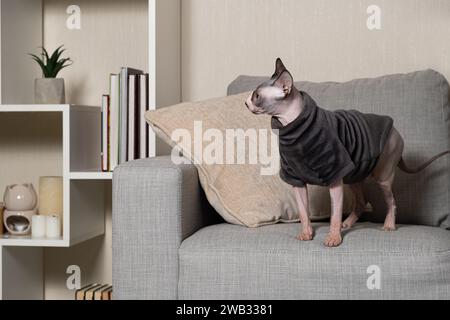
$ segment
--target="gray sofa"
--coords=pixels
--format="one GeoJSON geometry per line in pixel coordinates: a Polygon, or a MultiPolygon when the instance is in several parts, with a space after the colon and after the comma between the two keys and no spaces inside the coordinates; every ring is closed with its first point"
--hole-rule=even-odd
{"type": "MultiPolygon", "coordinates": [[[[450,160],[446,158],[440,160],[427,170],[415,176],[407,175],[399,172],[394,186],[398,205],[398,231],[389,233],[381,231],[385,207],[379,191],[369,182],[365,187],[373,208],[354,228],[345,232],[342,245],[337,248],[327,248],[322,244],[329,227],[327,222],[315,222],[316,237],[312,242],[300,242],[295,239],[299,229],[299,224],[278,224],[251,229],[225,223],[209,205],[199,183],[197,169],[192,165],[174,165],[167,156],[124,163],[114,171],[113,186],[113,282],[115,299],[450,299],[450,160]]],[[[296,83],[298,87],[312,95],[320,105],[331,109],[353,107],[366,112],[389,114],[394,118],[395,125],[406,140],[405,159],[412,165],[417,165],[439,151],[450,149],[449,100],[449,87],[444,77],[435,71],[427,70],[405,75],[394,75],[373,79],[360,79],[345,83],[296,83]]],[[[253,89],[262,78],[241,76],[229,86],[227,93],[231,94],[253,89]]]]}

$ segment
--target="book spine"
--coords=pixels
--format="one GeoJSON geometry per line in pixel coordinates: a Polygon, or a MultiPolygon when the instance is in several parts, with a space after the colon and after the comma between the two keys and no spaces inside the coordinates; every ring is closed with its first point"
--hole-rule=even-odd
{"type": "Polygon", "coordinates": [[[146,152],[147,148],[147,144],[146,123],[145,119],[146,107],[146,75],[140,75],[139,79],[140,93],[139,113],[140,113],[139,119],[140,125],[140,131],[139,135],[140,139],[140,149],[139,158],[142,159],[147,157],[147,153],[146,152]]]}
{"type": "Polygon", "coordinates": [[[106,285],[100,290],[95,291],[94,300],[110,300],[109,297],[109,295],[112,291],[112,286],[110,285],[106,285]]]}
{"type": "Polygon", "coordinates": [[[109,171],[113,170],[111,168],[111,99],[109,95],[108,94],[107,115],[107,121],[106,119],[107,125],[107,170],[105,171],[109,171]]]}
{"type": "Polygon", "coordinates": [[[128,136],[129,132],[128,128],[129,118],[129,111],[133,106],[129,105],[129,101],[128,97],[130,93],[129,88],[129,75],[138,75],[144,73],[140,70],[128,67],[122,67],[121,72],[121,82],[120,80],[121,86],[120,92],[121,94],[120,101],[121,105],[120,110],[120,130],[119,159],[119,163],[125,162],[132,159],[128,159],[128,136]]]}
{"type": "Polygon", "coordinates": [[[134,105],[134,114],[135,118],[134,122],[135,126],[134,131],[134,137],[135,142],[134,149],[134,159],[139,159],[140,157],[140,139],[141,141],[140,134],[140,84],[139,80],[141,75],[136,75],[135,80],[135,87],[134,98],[135,96],[134,105]]]}
{"type": "Polygon", "coordinates": [[[132,161],[135,157],[135,135],[134,131],[135,129],[135,98],[136,100],[135,93],[135,81],[136,75],[129,75],[129,79],[128,83],[129,85],[128,100],[128,142],[127,150],[128,148],[128,154],[127,159],[132,161]]]}
{"type": "Polygon", "coordinates": [[[75,296],[75,300],[85,300],[87,291],[99,285],[95,283],[83,287],[77,290],[76,289],[75,296]]]}
{"type": "MultiPolygon", "coordinates": [[[[146,101],[145,108],[146,112],[149,111],[150,107],[149,96],[149,76],[148,72],[145,76],[145,83],[146,93],[145,97],[146,101]]],[[[146,157],[147,159],[150,155],[150,146],[151,142],[150,141],[150,137],[149,132],[150,128],[148,123],[145,124],[146,130],[145,129],[146,135],[146,157]]]]}
{"type": "Polygon", "coordinates": [[[101,141],[100,148],[100,163],[101,171],[105,171],[104,161],[106,154],[105,156],[104,147],[105,143],[104,130],[104,120],[106,116],[106,114],[103,100],[103,96],[102,95],[101,104],[101,110],[100,129],[100,137],[101,141]]]}
{"type": "Polygon", "coordinates": [[[87,294],[86,300],[98,300],[94,297],[100,293],[104,290],[110,286],[106,284],[104,285],[99,285],[99,286],[95,288],[90,290],[87,294]]]}
{"type": "Polygon", "coordinates": [[[102,130],[101,137],[102,149],[101,153],[102,157],[102,171],[109,171],[109,160],[108,147],[109,143],[108,130],[109,123],[108,125],[109,111],[109,95],[103,95],[102,98],[102,121],[101,126],[102,130]]]}
{"type": "Polygon", "coordinates": [[[111,288],[107,290],[103,292],[102,293],[102,300],[112,300],[112,288],[111,288]]]}
{"type": "Polygon", "coordinates": [[[128,68],[122,68],[120,74],[120,101],[119,124],[119,164],[123,163],[127,161],[127,137],[128,129],[127,131],[128,117],[128,68]]]}
{"type": "Polygon", "coordinates": [[[120,101],[119,74],[111,74],[110,77],[110,134],[109,132],[110,140],[109,144],[110,146],[110,150],[109,154],[110,156],[110,170],[114,170],[114,168],[118,165],[119,161],[119,115],[120,101]]]}

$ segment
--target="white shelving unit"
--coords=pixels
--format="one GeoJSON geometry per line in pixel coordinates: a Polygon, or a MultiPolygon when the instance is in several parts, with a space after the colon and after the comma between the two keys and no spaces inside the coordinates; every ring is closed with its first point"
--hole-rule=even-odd
{"type": "MultiPolygon", "coordinates": [[[[59,155],[50,167],[62,168],[57,174],[63,176],[63,230],[61,239],[34,239],[29,236],[16,237],[6,234],[0,235],[0,294],[2,298],[42,299],[44,283],[43,262],[44,257],[43,248],[48,247],[68,247],[99,236],[105,234],[105,216],[104,203],[105,181],[112,180],[112,172],[100,172],[100,127],[101,109],[96,107],[69,105],[38,105],[28,104],[24,105],[0,105],[0,123],[4,123],[3,118],[14,123],[24,122],[29,123],[36,119],[41,120],[43,115],[58,123],[42,123],[42,126],[50,126],[60,132],[60,138],[47,140],[45,136],[48,132],[43,131],[43,139],[36,139],[43,145],[36,145],[26,143],[28,136],[15,142],[16,131],[7,132],[8,138],[3,136],[0,144],[2,149],[2,142],[15,141],[13,148],[9,145],[4,146],[6,150],[30,156],[29,162],[50,150],[58,150],[59,155]],[[48,146],[50,140],[52,145],[48,146]]],[[[41,174],[38,168],[27,174],[27,179],[35,182],[41,174]]],[[[27,135],[39,135],[39,129],[27,135]]]]}
{"type": "MultiPolygon", "coordinates": [[[[70,105],[0,105],[0,120],[5,113],[21,114],[20,116],[32,116],[38,113],[48,112],[61,114],[59,118],[62,123],[62,164],[63,190],[63,235],[61,239],[32,239],[28,237],[13,237],[7,234],[0,237],[0,246],[67,247],[103,234],[104,230],[103,188],[99,188],[97,182],[95,188],[85,185],[89,181],[91,185],[98,180],[108,180],[112,178],[112,172],[105,173],[100,171],[100,135],[101,111],[99,107],[78,106],[70,105]],[[83,192],[82,187],[90,192],[83,192]]],[[[42,123],[43,126],[51,124],[42,123]]]]}
{"type": "MultiPolygon", "coordinates": [[[[38,176],[59,175],[63,177],[63,236],[59,239],[34,239],[23,237],[0,236],[0,299],[45,299],[45,273],[44,248],[66,248],[111,232],[105,229],[105,206],[105,190],[109,190],[113,173],[100,171],[100,108],[77,105],[33,105],[33,80],[41,76],[40,71],[26,54],[43,45],[46,38],[58,42],[62,41],[68,47],[92,49],[75,33],[54,32],[60,28],[65,28],[66,8],[69,3],[52,0],[0,0],[0,178],[0,187],[17,181],[32,182],[37,187],[38,176]],[[31,128],[24,133],[20,131],[22,120],[31,128]],[[12,121],[13,125],[9,124],[10,131],[1,129],[5,121],[12,121]]],[[[139,30],[140,34],[148,32],[148,60],[150,109],[178,103],[181,98],[181,0],[142,0],[147,2],[148,14],[148,29],[139,30]]],[[[76,4],[80,6],[83,14],[97,15],[93,21],[100,23],[110,23],[109,11],[102,10],[109,0],[80,0],[76,4]]],[[[121,66],[126,66],[129,62],[122,56],[114,56],[112,52],[106,59],[112,67],[108,72],[117,72],[121,66]]],[[[111,51],[99,49],[88,54],[95,59],[83,61],[95,73],[95,61],[111,51]]],[[[151,156],[166,151],[162,145],[151,132],[151,156]]],[[[78,60],[78,72],[72,79],[85,76],[86,70],[78,60]]],[[[112,1],[116,14],[128,6],[112,1]]],[[[98,86],[88,92],[90,96],[102,96],[98,86]]],[[[120,33],[117,38],[125,38],[128,34],[120,33]]],[[[66,89],[72,84],[67,80],[66,89]]],[[[99,36],[106,36],[100,31],[99,36]]],[[[132,49],[127,54],[134,54],[132,49]]]]}

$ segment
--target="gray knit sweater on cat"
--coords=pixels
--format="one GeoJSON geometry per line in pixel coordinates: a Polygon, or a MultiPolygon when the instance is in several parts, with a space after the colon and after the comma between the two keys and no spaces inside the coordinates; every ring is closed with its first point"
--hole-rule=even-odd
{"type": "Polygon", "coordinates": [[[388,116],[383,116],[372,114],[365,114],[355,110],[345,110],[329,111],[318,107],[314,100],[305,92],[301,92],[304,102],[304,110],[295,120],[284,127],[277,118],[272,117],[272,129],[276,130],[279,137],[279,146],[281,161],[280,177],[288,184],[303,188],[306,184],[327,186],[342,179],[347,184],[360,182],[370,175],[376,165],[393,125],[393,120],[388,116]]]}

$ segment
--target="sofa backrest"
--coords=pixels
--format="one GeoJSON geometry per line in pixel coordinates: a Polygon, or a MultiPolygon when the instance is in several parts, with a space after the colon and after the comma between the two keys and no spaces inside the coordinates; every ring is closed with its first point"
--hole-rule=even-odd
{"type": "MultiPolygon", "coordinates": [[[[342,109],[356,109],[362,112],[389,115],[394,119],[394,125],[405,140],[404,160],[409,166],[416,167],[437,153],[450,149],[450,120],[449,85],[444,76],[432,69],[405,74],[389,75],[371,79],[358,79],[343,83],[329,82],[324,83],[296,82],[297,88],[310,94],[321,107],[331,110],[342,109]]],[[[394,185],[394,192],[397,200],[398,222],[406,224],[418,224],[450,228],[450,155],[438,160],[422,172],[414,175],[406,174],[398,170],[394,185]]],[[[383,222],[386,212],[386,208],[381,192],[370,178],[365,185],[365,193],[374,210],[367,218],[375,222],[383,222]]],[[[228,86],[228,95],[254,90],[256,86],[268,78],[249,76],[240,76],[228,86]]]]}

